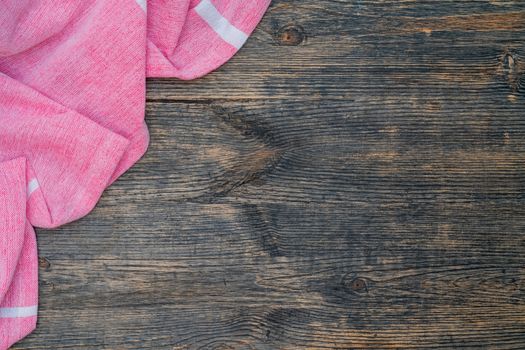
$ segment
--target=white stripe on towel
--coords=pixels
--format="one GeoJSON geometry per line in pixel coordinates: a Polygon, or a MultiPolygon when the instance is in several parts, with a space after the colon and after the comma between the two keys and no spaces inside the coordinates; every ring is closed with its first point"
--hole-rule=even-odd
{"type": "Polygon", "coordinates": [[[136,0],[137,3],[146,13],[147,9],[147,0],[136,0]]]}
{"type": "Polygon", "coordinates": [[[27,317],[36,316],[38,311],[38,305],[33,305],[35,306],[21,307],[0,308],[0,318],[20,318],[27,317]]]}
{"type": "Polygon", "coordinates": [[[28,183],[27,190],[27,195],[28,197],[35,191],[39,188],[39,184],[36,178],[34,178],[28,183]]]}
{"type": "Polygon", "coordinates": [[[195,8],[195,10],[200,17],[225,41],[239,50],[248,39],[248,35],[234,26],[224,17],[220,13],[210,0],[202,0],[195,8]]]}

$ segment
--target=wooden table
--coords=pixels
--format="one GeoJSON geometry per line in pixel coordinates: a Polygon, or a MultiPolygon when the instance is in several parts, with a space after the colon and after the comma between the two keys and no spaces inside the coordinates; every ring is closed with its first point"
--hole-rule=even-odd
{"type": "Polygon", "coordinates": [[[54,231],[39,230],[41,306],[38,330],[14,349],[245,349],[472,348],[525,349],[525,1],[396,1],[276,0],[252,38],[232,61],[213,74],[197,81],[151,80],[148,85],[147,121],[151,130],[151,147],[145,158],[107,191],[94,212],[83,220],[54,231]]]}

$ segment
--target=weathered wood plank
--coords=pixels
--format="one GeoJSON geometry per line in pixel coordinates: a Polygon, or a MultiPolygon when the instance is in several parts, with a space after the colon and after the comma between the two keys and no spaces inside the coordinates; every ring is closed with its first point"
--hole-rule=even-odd
{"type": "Polygon", "coordinates": [[[463,348],[524,349],[525,345],[525,3],[520,1],[309,1],[276,0],[248,45],[224,68],[196,82],[156,79],[148,82],[147,121],[151,129],[152,144],[145,158],[111,187],[90,216],[57,230],[39,232],[41,295],[41,316],[38,330],[14,349],[247,349],[463,348]]]}
{"type": "MultiPolygon", "coordinates": [[[[42,274],[45,282],[42,286],[44,318],[39,332],[54,334],[54,329],[67,329],[72,338],[65,343],[48,337],[35,338],[35,343],[57,348],[96,347],[123,348],[154,348],[181,345],[206,348],[213,342],[249,348],[386,346],[413,347],[460,346],[463,341],[470,346],[518,344],[523,334],[525,305],[521,278],[524,272],[523,256],[515,252],[523,250],[524,208],[500,208],[500,219],[482,219],[465,210],[449,219],[448,215],[422,210],[417,214],[406,209],[374,210],[367,208],[265,206],[206,204],[163,205],[148,202],[127,207],[135,215],[106,216],[88,228],[89,239],[77,233],[85,226],[81,221],[64,229],[65,241],[49,234],[44,236],[42,245],[56,248],[42,274]],[[151,217],[165,219],[151,227],[143,225],[151,217]],[[63,316],[72,313],[81,317],[73,320],[63,316]],[[128,336],[147,343],[129,341],[128,336]],[[508,216],[522,219],[509,221],[508,216]],[[105,320],[92,322],[101,316],[105,320]]],[[[118,211],[119,204],[104,201],[98,211],[118,211]]]]}

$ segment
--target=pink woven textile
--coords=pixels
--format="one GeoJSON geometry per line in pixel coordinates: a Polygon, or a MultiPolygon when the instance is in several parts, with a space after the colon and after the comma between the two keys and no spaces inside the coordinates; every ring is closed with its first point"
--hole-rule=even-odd
{"type": "Polygon", "coordinates": [[[37,255],[34,227],[53,228],[83,217],[93,209],[104,190],[144,154],[148,145],[148,133],[144,118],[146,76],[195,79],[219,67],[238,51],[261,18],[271,0],[136,0],[94,0],[86,1],[48,0],[5,0],[0,3],[0,350],[6,349],[32,331],[36,325],[38,300],[37,255]]]}

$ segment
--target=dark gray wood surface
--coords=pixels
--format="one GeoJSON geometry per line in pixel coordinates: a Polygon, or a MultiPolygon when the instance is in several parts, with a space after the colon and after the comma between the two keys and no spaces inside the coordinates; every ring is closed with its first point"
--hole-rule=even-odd
{"type": "Polygon", "coordinates": [[[151,80],[148,84],[147,121],[151,130],[151,146],[146,156],[107,191],[94,212],[83,220],[52,231],[39,230],[41,305],[38,329],[14,349],[297,349],[458,348],[525,349],[525,1],[398,1],[276,0],[249,42],[233,60],[213,74],[197,81],[151,80]]]}

